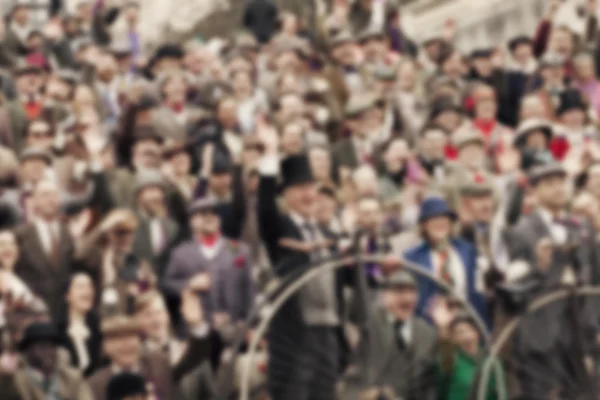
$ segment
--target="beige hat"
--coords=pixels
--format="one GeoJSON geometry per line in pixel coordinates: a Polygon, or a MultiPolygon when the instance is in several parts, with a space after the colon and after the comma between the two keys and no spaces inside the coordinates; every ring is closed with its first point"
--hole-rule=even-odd
{"type": "Polygon", "coordinates": [[[454,146],[458,151],[464,147],[469,144],[479,144],[484,147],[485,142],[481,134],[471,129],[466,129],[455,133],[455,134],[452,140],[454,146]]]}
{"type": "Polygon", "coordinates": [[[364,112],[376,106],[377,102],[381,100],[381,99],[377,94],[373,93],[354,93],[350,98],[346,105],[345,112],[345,116],[348,118],[355,118],[360,116],[364,112]]]}

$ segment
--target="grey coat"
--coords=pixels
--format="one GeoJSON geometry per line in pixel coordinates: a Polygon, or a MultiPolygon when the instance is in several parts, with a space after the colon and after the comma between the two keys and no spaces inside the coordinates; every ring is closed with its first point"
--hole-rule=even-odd
{"type": "Polygon", "coordinates": [[[190,279],[199,273],[210,273],[212,286],[209,292],[201,295],[205,310],[209,316],[215,312],[225,312],[229,314],[232,322],[242,321],[248,316],[253,304],[254,289],[251,274],[252,266],[250,249],[247,245],[226,239],[221,239],[217,246],[221,246],[214,257],[209,260],[201,250],[200,245],[194,240],[184,242],[173,250],[163,280],[163,288],[168,296],[177,298],[188,284],[190,279]]]}
{"type": "Polygon", "coordinates": [[[348,389],[348,399],[355,399],[361,390],[371,387],[391,387],[399,397],[405,400],[424,400],[435,399],[435,367],[437,360],[438,341],[436,332],[428,323],[417,317],[413,317],[412,324],[411,341],[407,349],[399,349],[396,340],[393,325],[388,319],[388,314],[383,307],[379,306],[374,309],[358,348],[356,360],[347,379],[348,389]]]}

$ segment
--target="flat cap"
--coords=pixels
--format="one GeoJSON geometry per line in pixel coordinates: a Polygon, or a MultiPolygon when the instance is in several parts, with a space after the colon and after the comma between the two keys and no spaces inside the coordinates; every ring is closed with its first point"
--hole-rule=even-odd
{"type": "Polygon", "coordinates": [[[188,209],[188,215],[192,216],[197,213],[211,212],[215,212],[219,204],[218,200],[212,197],[206,197],[195,201],[188,209]]]}
{"type": "Polygon", "coordinates": [[[454,147],[459,150],[466,146],[470,144],[478,144],[484,147],[485,142],[481,134],[472,129],[465,129],[455,133],[452,141],[454,147]]]}
{"type": "Polygon", "coordinates": [[[553,161],[546,164],[534,166],[529,172],[528,178],[531,185],[535,186],[545,178],[559,176],[566,177],[566,171],[562,165],[553,161]]]}
{"type": "Polygon", "coordinates": [[[417,289],[417,282],[414,276],[410,273],[403,270],[401,270],[396,272],[384,279],[381,285],[383,289],[391,290],[398,289],[412,288],[417,289]]]}
{"type": "Polygon", "coordinates": [[[471,177],[459,183],[459,195],[467,197],[478,197],[489,196],[493,194],[494,190],[492,183],[482,174],[476,174],[475,176],[471,177]]]}
{"type": "Polygon", "coordinates": [[[348,118],[354,118],[359,117],[362,113],[375,107],[377,103],[381,99],[376,94],[372,93],[355,93],[349,99],[345,109],[345,116],[348,118]]]}
{"type": "Polygon", "coordinates": [[[514,139],[514,144],[516,147],[520,147],[524,145],[528,134],[535,131],[542,131],[547,137],[549,141],[553,137],[553,129],[552,124],[548,121],[544,119],[536,118],[531,118],[524,121],[518,126],[514,139]]]}
{"type": "Polygon", "coordinates": [[[25,149],[20,156],[20,161],[23,162],[33,159],[40,159],[44,161],[49,165],[53,164],[52,163],[52,158],[50,154],[46,151],[42,149],[30,147],[25,149]]]}
{"type": "Polygon", "coordinates": [[[111,317],[104,320],[101,327],[102,333],[104,338],[118,337],[122,336],[126,336],[141,335],[142,333],[141,327],[139,325],[133,318],[127,316],[121,315],[111,317]]]}
{"type": "Polygon", "coordinates": [[[397,71],[394,67],[383,65],[381,65],[376,67],[373,73],[373,76],[377,79],[383,81],[395,81],[397,77],[397,71]]]}

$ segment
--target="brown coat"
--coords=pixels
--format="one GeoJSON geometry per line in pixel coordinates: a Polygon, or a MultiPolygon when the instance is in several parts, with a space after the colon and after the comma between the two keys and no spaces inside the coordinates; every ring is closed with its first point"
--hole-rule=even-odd
{"type": "Polygon", "coordinates": [[[53,315],[58,316],[64,303],[64,292],[72,265],[74,253],[74,243],[66,224],[60,224],[60,236],[55,261],[51,258],[44,248],[36,227],[32,222],[21,228],[16,232],[20,251],[19,257],[14,271],[35,294],[45,301],[53,315]]]}
{"type": "MultiPolygon", "coordinates": [[[[24,368],[19,368],[12,376],[8,375],[0,375],[0,391],[2,394],[0,397],[4,400],[45,400],[46,398],[42,391],[29,377],[24,368]]],[[[59,367],[58,371],[59,381],[58,394],[61,400],[94,400],[89,386],[81,376],[79,372],[73,369],[65,367],[59,367]]]]}
{"type": "MultiPolygon", "coordinates": [[[[154,352],[145,354],[142,357],[139,364],[140,368],[139,373],[147,382],[152,384],[155,391],[156,397],[162,400],[178,400],[168,359],[162,355],[154,352]]],[[[109,381],[114,374],[114,370],[110,365],[97,372],[88,379],[95,400],[106,400],[105,391],[109,381]]]]}

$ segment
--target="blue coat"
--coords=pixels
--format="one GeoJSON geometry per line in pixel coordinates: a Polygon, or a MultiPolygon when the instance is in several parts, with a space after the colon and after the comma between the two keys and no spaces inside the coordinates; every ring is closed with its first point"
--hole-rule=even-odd
{"type": "MultiPolygon", "coordinates": [[[[485,297],[476,290],[477,254],[476,248],[471,244],[463,240],[455,239],[450,243],[461,259],[466,270],[465,272],[467,283],[467,292],[468,300],[488,326],[490,322],[485,297]]],[[[433,273],[432,256],[432,249],[427,242],[422,242],[421,244],[405,252],[404,259],[417,264],[429,271],[433,273]]],[[[427,305],[439,291],[436,283],[426,278],[422,278],[418,277],[420,296],[417,311],[419,315],[426,316],[427,305]]]]}

